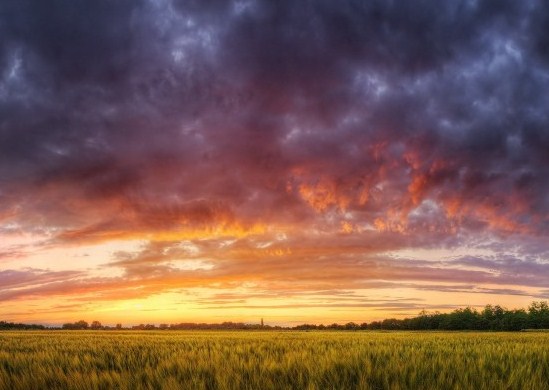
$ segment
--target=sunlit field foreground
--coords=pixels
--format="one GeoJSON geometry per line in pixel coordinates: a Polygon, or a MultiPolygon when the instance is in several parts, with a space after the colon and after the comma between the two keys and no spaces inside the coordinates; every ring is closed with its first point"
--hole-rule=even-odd
{"type": "Polygon", "coordinates": [[[323,332],[239,332],[217,331],[181,332],[171,331],[7,331],[0,333],[0,389],[198,389],[493,389],[549,389],[549,333],[503,333],[323,332]]]}

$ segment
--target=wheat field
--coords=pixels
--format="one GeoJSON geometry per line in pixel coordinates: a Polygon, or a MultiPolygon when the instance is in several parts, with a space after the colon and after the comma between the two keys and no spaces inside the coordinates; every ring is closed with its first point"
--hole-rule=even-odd
{"type": "Polygon", "coordinates": [[[341,332],[302,332],[176,331],[89,331],[6,331],[0,333],[0,389],[225,389],[549,389],[549,333],[341,332]]]}

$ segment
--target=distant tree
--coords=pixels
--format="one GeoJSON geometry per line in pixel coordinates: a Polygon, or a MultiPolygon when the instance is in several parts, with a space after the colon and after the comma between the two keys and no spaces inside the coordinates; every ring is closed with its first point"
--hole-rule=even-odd
{"type": "Polygon", "coordinates": [[[469,307],[462,309],[458,309],[446,315],[443,320],[441,324],[441,329],[452,330],[475,330],[479,327],[478,323],[479,315],[477,311],[469,307]]]}
{"type": "Polygon", "coordinates": [[[486,305],[482,312],[480,313],[479,322],[479,329],[484,330],[504,330],[504,317],[506,313],[505,309],[498,305],[494,306],[490,305],[486,305]]]}
{"type": "Polygon", "coordinates": [[[122,329],[122,325],[121,323],[117,323],[115,327],[117,330],[121,330],[122,329]]]}
{"type": "Polygon", "coordinates": [[[94,330],[97,330],[102,328],[102,324],[98,321],[93,321],[91,324],[90,328],[94,330]]]}
{"type": "Polygon", "coordinates": [[[398,320],[394,318],[390,318],[392,319],[386,319],[382,321],[382,329],[391,330],[395,330],[402,329],[402,325],[403,321],[402,320],[398,320]]]}
{"type": "Polygon", "coordinates": [[[529,327],[533,328],[544,329],[549,329],[549,304],[545,301],[541,301],[537,302],[535,301],[528,307],[529,319],[529,327]]]}
{"type": "Polygon", "coordinates": [[[515,310],[506,312],[503,318],[502,323],[502,330],[511,331],[517,331],[528,328],[528,316],[527,312],[523,309],[518,309],[520,310],[515,310]]]}
{"type": "Polygon", "coordinates": [[[77,329],[88,329],[89,326],[87,322],[83,320],[80,320],[75,323],[77,329]]]}
{"type": "Polygon", "coordinates": [[[359,329],[359,325],[353,322],[349,322],[344,325],[344,329],[347,330],[357,330],[359,329]]]}
{"type": "Polygon", "coordinates": [[[88,329],[88,323],[85,321],[81,320],[74,323],[66,323],[62,325],[62,329],[75,330],[79,330],[88,329]]]}
{"type": "Polygon", "coordinates": [[[368,329],[374,330],[378,329],[382,329],[382,322],[380,321],[374,321],[368,324],[368,329]]]}
{"type": "Polygon", "coordinates": [[[317,325],[311,324],[301,324],[303,325],[298,325],[293,328],[293,329],[300,330],[312,330],[317,329],[317,325]]]}

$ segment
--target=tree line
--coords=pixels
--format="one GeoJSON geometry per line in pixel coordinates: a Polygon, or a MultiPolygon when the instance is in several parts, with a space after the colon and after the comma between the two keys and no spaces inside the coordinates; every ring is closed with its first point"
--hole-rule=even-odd
{"type": "Polygon", "coordinates": [[[46,329],[46,327],[42,325],[34,324],[14,323],[12,322],[0,321],[0,330],[10,330],[14,329],[29,330],[37,330],[46,329]]]}
{"type": "Polygon", "coordinates": [[[83,330],[87,329],[96,330],[176,330],[242,330],[265,329],[290,329],[277,326],[272,326],[256,324],[250,324],[238,322],[208,323],[188,323],[166,324],[161,324],[157,326],[156,324],[141,324],[128,327],[123,327],[122,324],[117,324],[113,327],[109,326],[104,326],[98,321],[94,321],[90,324],[82,320],[72,323],[67,323],[62,325],[61,329],[70,330],[83,330]]]}
{"type": "MultiPolygon", "coordinates": [[[[534,301],[525,309],[517,309],[509,310],[497,305],[488,305],[479,311],[474,308],[469,307],[457,309],[449,313],[421,311],[418,316],[404,319],[389,318],[384,320],[358,324],[351,322],[344,324],[335,323],[328,325],[304,324],[291,327],[286,327],[236,322],[226,322],[214,324],[202,323],[154,324],[142,324],[126,328],[119,324],[113,327],[103,325],[98,321],[94,321],[90,324],[82,320],[72,323],[66,323],[62,325],[61,329],[72,330],[119,330],[123,329],[134,330],[272,330],[468,330],[491,331],[518,331],[528,329],[549,329],[549,304],[545,301],[534,301]]],[[[54,327],[48,328],[42,325],[15,323],[0,321],[0,330],[19,329],[59,329],[54,327]]]]}
{"type": "Polygon", "coordinates": [[[488,305],[479,311],[470,307],[457,309],[449,313],[443,313],[437,312],[431,313],[424,311],[420,312],[418,316],[402,319],[391,318],[367,323],[357,324],[352,322],[342,325],[338,324],[326,325],[313,325],[305,324],[294,327],[294,329],[309,330],[313,329],[364,330],[468,330],[491,331],[517,331],[529,329],[549,329],[549,304],[545,301],[531,302],[529,309],[520,309],[508,310],[498,305],[488,305]]]}

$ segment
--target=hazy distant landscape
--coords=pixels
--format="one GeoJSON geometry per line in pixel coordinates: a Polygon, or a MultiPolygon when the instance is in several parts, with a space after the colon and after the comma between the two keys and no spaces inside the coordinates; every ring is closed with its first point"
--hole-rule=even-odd
{"type": "Polygon", "coordinates": [[[334,323],[330,324],[304,324],[292,326],[272,326],[262,322],[253,324],[249,323],[228,322],[216,323],[198,323],[190,322],[167,324],[144,324],[125,326],[119,323],[114,326],[102,325],[100,321],[95,320],[90,323],[84,320],[64,324],[56,327],[37,324],[12,323],[0,320],[0,330],[34,330],[43,329],[84,330],[120,330],[124,329],[139,330],[346,330],[350,331],[355,330],[469,330],[492,331],[517,331],[526,330],[549,329],[549,304],[545,301],[534,301],[525,309],[517,309],[509,310],[497,305],[487,305],[480,311],[470,307],[457,309],[448,313],[430,312],[422,311],[418,316],[402,319],[390,318],[377,321],[358,323],[350,322],[343,324],[334,323]]]}

